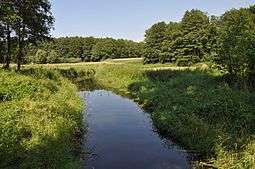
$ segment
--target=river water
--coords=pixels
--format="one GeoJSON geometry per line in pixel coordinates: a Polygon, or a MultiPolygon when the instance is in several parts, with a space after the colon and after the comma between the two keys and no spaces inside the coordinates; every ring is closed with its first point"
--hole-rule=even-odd
{"type": "Polygon", "coordinates": [[[131,100],[117,95],[110,91],[96,90],[97,91],[85,92],[81,92],[80,94],[83,99],[86,100],[86,108],[84,111],[84,120],[87,126],[87,131],[83,143],[83,148],[87,155],[84,161],[84,168],[89,169],[186,169],[190,168],[189,155],[183,150],[171,141],[172,140],[162,138],[156,131],[148,113],[144,112],[138,105],[131,100]]]}

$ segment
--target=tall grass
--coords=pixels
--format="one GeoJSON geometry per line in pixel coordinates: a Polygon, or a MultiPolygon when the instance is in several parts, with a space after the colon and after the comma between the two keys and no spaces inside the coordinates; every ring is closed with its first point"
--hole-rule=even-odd
{"type": "Polygon", "coordinates": [[[82,108],[82,103],[77,95],[77,88],[61,76],[56,71],[35,69],[29,69],[19,73],[8,71],[0,70],[0,144],[0,168],[36,168],[40,169],[55,168],[69,168],[79,166],[79,158],[76,154],[79,139],[75,138],[81,127],[82,116],[81,112],[82,108]]]}
{"type": "Polygon", "coordinates": [[[71,67],[79,71],[91,69],[95,70],[95,77],[94,81],[101,87],[107,89],[129,96],[146,108],[152,115],[153,122],[160,132],[171,136],[186,149],[201,155],[202,161],[197,167],[205,167],[241,169],[251,169],[255,168],[255,129],[255,91],[243,91],[230,85],[220,72],[207,70],[203,71],[198,69],[187,70],[186,68],[173,68],[172,65],[162,65],[158,64],[152,65],[141,65],[141,63],[117,63],[111,63],[68,65],[56,65],[60,69],[67,69],[71,67]]]}
{"type": "Polygon", "coordinates": [[[185,147],[202,155],[205,160],[212,164],[216,168],[255,168],[254,140],[255,126],[255,106],[254,104],[255,92],[241,91],[233,88],[227,84],[222,76],[215,76],[211,73],[198,71],[163,71],[145,72],[150,84],[144,91],[138,91],[138,96],[148,100],[147,105],[153,107],[153,112],[152,117],[156,126],[161,131],[172,136],[185,147]]]}
{"type": "Polygon", "coordinates": [[[96,73],[96,80],[103,88],[108,89],[133,98],[151,112],[154,123],[160,132],[171,136],[188,150],[195,152],[202,156],[202,162],[197,167],[203,167],[208,166],[218,168],[247,168],[251,169],[255,168],[255,154],[254,150],[255,146],[254,142],[255,140],[255,106],[254,101],[255,97],[255,93],[251,91],[243,91],[229,85],[222,74],[216,71],[211,71],[207,70],[203,71],[194,69],[190,70],[184,69],[172,69],[166,66],[156,65],[151,66],[138,64],[102,64],[98,65],[80,65],[74,68],[78,70],[94,69],[96,73]]]}

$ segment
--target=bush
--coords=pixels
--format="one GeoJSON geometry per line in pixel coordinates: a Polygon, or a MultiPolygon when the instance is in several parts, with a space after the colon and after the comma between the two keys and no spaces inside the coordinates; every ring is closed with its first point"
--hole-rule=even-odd
{"type": "Polygon", "coordinates": [[[58,51],[52,50],[48,53],[47,62],[48,63],[59,63],[60,59],[59,60],[60,57],[58,53],[56,52],[58,51]]]}
{"type": "Polygon", "coordinates": [[[46,51],[39,49],[38,50],[35,55],[32,59],[31,61],[34,63],[36,63],[41,64],[39,63],[43,64],[47,63],[47,61],[48,53],[46,51]]]}

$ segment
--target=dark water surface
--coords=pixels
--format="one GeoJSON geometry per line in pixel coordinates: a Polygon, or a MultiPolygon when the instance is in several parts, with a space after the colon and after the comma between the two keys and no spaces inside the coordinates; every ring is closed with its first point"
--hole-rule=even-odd
{"type": "Polygon", "coordinates": [[[108,91],[99,90],[91,92],[81,92],[81,96],[86,100],[86,110],[84,111],[86,124],[88,125],[88,129],[83,147],[86,152],[90,154],[88,158],[85,161],[84,168],[89,169],[183,169],[190,168],[188,157],[188,154],[177,146],[170,140],[164,139],[155,132],[149,114],[145,113],[137,104],[130,100],[117,95],[108,91]]]}

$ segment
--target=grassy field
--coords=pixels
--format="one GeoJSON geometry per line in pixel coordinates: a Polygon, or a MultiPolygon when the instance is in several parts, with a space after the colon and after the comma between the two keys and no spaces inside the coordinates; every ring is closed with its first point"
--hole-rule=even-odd
{"type": "Polygon", "coordinates": [[[87,70],[95,70],[94,82],[101,88],[107,89],[132,98],[140,104],[151,113],[155,126],[163,133],[172,137],[188,150],[200,154],[203,162],[199,165],[219,168],[255,168],[255,104],[254,106],[255,93],[250,91],[243,91],[233,87],[227,83],[227,79],[223,74],[218,71],[207,69],[205,65],[200,65],[188,68],[186,67],[176,67],[170,64],[165,64],[143,65],[140,60],[132,61],[119,61],[111,60],[100,63],[88,63],[61,65],[51,65],[55,68],[62,69],[74,69],[78,71],[87,70]]]}
{"type": "Polygon", "coordinates": [[[21,72],[17,73],[13,71],[8,71],[0,70],[0,130],[0,168],[13,169],[27,169],[31,168],[41,169],[64,168],[77,168],[79,165],[79,154],[76,152],[79,147],[79,137],[76,141],[75,135],[79,134],[82,124],[82,103],[77,95],[77,88],[55,71],[36,69],[26,69],[21,72]]]}
{"type": "MultiPolygon", "coordinates": [[[[178,143],[187,149],[200,155],[203,162],[199,165],[220,168],[242,168],[253,169],[255,165],[255,104],[254,106],[255,93],[250,91],[242,91],[229,85],[225,76],[218,71],[212,70],[201,64],[190,68],[184,67],[176,67],[170,64],[165,64],[143,65],[141,60],[110,60],[103,62],[97,63],[62,64],[46,65],[29,65],[24,67],[25,70],[33,68],[48,69],[57,69],[63,76],[68,78],[82,89],[97,88],[101,88],[114,91],[119,94],[132,98],[150,112],[154,123],[159,131],[174,138],[178,143]],[[90,77],[85,79],[83,76],[90,77]]],[[[78,112],[79,104],[77,104],[77,108],[74,112],[78,112]]],[[[26,94],[21,96],[26,98],[26,94]]],[[[74,93],[73,89],[70,93],[74,93]]],[[[58,132],[62,132],[61,128],[58,132]]]]}

